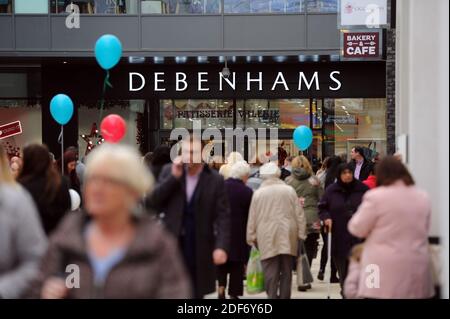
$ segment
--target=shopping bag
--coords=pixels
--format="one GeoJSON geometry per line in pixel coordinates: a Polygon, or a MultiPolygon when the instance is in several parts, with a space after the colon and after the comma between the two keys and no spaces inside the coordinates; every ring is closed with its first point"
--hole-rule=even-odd
{"type": "Polygon", "coordinates": [[[297,270],[296,268],[297,275],[297,286],[301,286],[309,284],[313,282],[313,277],[310,269],[310,265],[307,257],[305,253],[304,254],[305,250],[304,245],[301,250],[302,251],[298,259],[297,260],[297,270]]]}
{"type": "Polygon", "coordinates": [[[260,293],[264,291],[264,278],[261,261],[260,252],[256,247],[252,247],[250,254],[249,260],[247,266],[246,278],[247,288],[247,293],[251,294],[255,294],[260,293]]]}

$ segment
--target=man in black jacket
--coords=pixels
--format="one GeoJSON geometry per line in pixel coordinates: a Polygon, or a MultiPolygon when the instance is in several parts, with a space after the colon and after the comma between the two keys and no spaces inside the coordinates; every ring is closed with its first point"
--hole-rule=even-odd
{"type": "Polygon", "coordinates": [[[352,169],[354,172],[354,177],[359,180],[362,181],[366,180],[370,174],[372,167],[373,163],[366,159],[364,155],[364,150],[362,147],[358,146],[353,148],[351,152],[351,156],[352,160],[351,159],[350,165],[352,169]]]}
{"type": "Polygon", "coordinates": [[[166,164],[160,174],[157,185],[152,195],[151,201],[160,214],[163,221],[169,231],[179,240],[180,248],[184,257],[186,266],[191,276],[195,298],[202,298],[204,295],[215,291],[216,270],[215,265],[224,264],[227,260],[227,253],[230,243],[230,209],[223,178],[215,171],[211,169],[201,161],[201,141],[194,138],[182,143],[182,156],[175,159],[172,164],[166,164]]]}

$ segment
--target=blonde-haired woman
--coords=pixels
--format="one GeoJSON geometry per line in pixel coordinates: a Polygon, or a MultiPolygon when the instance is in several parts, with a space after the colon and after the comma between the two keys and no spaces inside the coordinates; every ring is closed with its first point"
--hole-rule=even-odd
{"type": "MultiPolygon", "coordinates": [[[[310,265],[317,254],[318,242],[320,231],[320,223],[317,205],[323,192],[318,178],[314,174],[311,166],[308,160],[305,156],[301,155],[296,157],[292,161],[292,171],[290,176],[286,178],[286,183],[294,188],[303,206],[305,212],[307,228],[307,237],[304,243],[305,251],[310,265]]],[[[299,291],[304,291],[312,286],[308,283],[298,287],[299,291]]],[[[300,245],[301,250],[303,245],[300,245]]]]}
{"type": "Polygon", "coordinates": [[[230,171],[232,166],[236,163],[244,160],[243,156],[238,152],[231,152],[228,156],[226,160],[226,164],[221,166],[219,172],[219,174],[223,176],[225,180],[226,179],[229,178],[230,171]]]}
{"type": "Polygon", "coordinates": [[[50,247],[42,265],[40,297],[45,298],[188,298],[191,294],[189,282],[178,252],[175,240],[150,218],[137,213],[138,203],[144,193],[151,191],[153,184],[153,178],[142,162],[138,153],[133,149],[125,146],[105,144],[95,149],[87,158],[84,188],[84,208],[87,213],[71,213],[62,223],[50,240],[50,247]],[[68,265],[76,265],[79,270],[79,289],[69,289],[61,277],[68,265]]]}

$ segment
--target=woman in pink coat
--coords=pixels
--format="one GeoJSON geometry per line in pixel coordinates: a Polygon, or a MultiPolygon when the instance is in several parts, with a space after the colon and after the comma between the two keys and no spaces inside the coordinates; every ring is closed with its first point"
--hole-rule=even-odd
{"type": "Polygon", "coordinates": [[[399,161],[392,157],[387,157],[378,164],[376,175],[378,187],[365,194],[361,205],[348,224],[348,230],[355,236],[366,239],[361,257],[358,291],[356,297],[363,298],[430,298],[434,295],[428,240],[428,233],[430,221],[431,209],[430,201],[426,193],[414,186],[414,182],[406,167],[399,161]]]}

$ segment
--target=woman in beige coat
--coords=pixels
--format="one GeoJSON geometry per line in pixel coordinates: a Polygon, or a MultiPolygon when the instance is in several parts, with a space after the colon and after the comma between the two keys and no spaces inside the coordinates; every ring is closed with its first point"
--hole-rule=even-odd
{"type": "Polygon", "coordinates": [[[247,244],[256,246],[260,250],[266,291],[270,299],[289,299],[291,294],[293,256],[297,256],[298,248],[298,239],[306,239],[306,223],[304,213],[294,189],[279,179],[281,171],[275,163],[267,163],[260,168],[260,175],[263,181],[260,187],[254,194],[252,199],[247,227],[247,244]]]}

